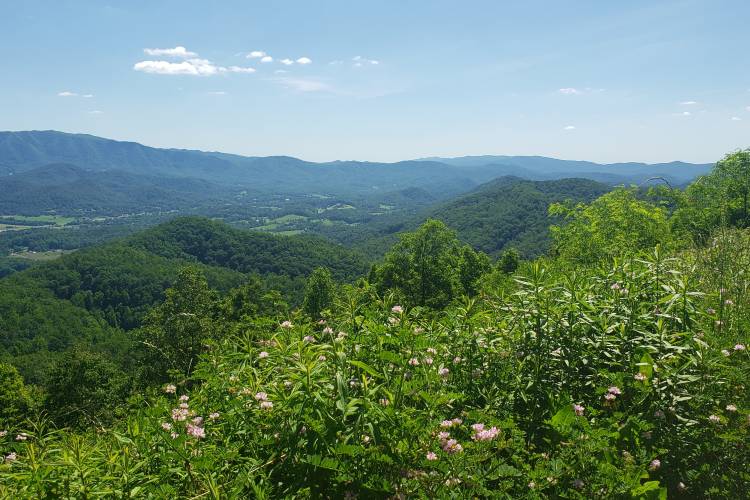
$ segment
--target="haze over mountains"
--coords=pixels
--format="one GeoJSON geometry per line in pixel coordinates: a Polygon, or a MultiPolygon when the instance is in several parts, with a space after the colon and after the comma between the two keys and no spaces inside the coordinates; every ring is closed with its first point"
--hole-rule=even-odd
{"type": "MultiPolygon", "coordinates": [[[[182,192],[207,192],[234,189],[263,192],[288,193],[364,194],[381,193],[416,187],[424,189],[440,198],[468,191],[482,183],[507,175],[536,180],[544,180],[579,177],[612,184],[641,183],[653,176],[661,176],[676,184],[682,184],[709,170],[711,165],[676,162],[662,164],[622,163],[605,165],[582,161],[572,161],[541,157],[509,156],[478,156],[455,158],[428,158],[390,163],[347,161],[316,163],[285,156],[251,157],[204,151],[153,148],[132,142],[121,142],[83,134],[72,134],[54,131],[24,131],[20,132],[0,132],[0,177],[15,176],[44,167],[29,177],[48,176],[54,168],[50,164],[64,164],[54,176],[58,184],[51,183],[46,186],[55,189],[83,179],[90,185],[118,185],[119,189],[135,193],[147,181],[161,187],[156,178],[191,178],[215,184],[215,189],[207,184],[183,185],[182,192]],[[83,172],[111,172],[106,176],[88,176],[83,172]]],[[[28,181],[14,184],[15,192],[38,188],[38,184],[28,177],[15,177],[28,181]]],[[[7,190],[0,190],[0,202],[8,197],[7,190]]]]}

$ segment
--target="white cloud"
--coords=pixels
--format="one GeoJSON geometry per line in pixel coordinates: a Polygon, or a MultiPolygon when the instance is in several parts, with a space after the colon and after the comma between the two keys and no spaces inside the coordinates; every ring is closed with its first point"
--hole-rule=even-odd
{"type": "Polygon", "coordinates": [[[103,114],[103,111],[99,110],[94,110],[87,112],[92,115],[98,115],[103,114]]]}
{"type": "Polygon", "coordinates": [[[691,116],[692,114],[692,113],[688,111],[685,111],[680,114],[683,116],[691,116]]]}
{"type": "Polygon", "coordinates": [[[740,121],[743,120],[739,117],[734,116],[730,119],[733,121],[740,121]]]}
{"type": "Polygon", "coordinates": [[[92,98],[95,96],[92,94],[85,94],[80,97],[87,98],[92,98]]]}
{"type": "Polygon", "coordinates": [[[275,80],[286,88],[289,88],[301,92],[328,92],[333,90],[329,85],[318,80],[298,78],[282,77],[275,80]]]}
{"type": "Polygon", "coordinates": [[[339,60],[334,60],[328,63],[328,64],[333,66],[338,65],[344,64],[342,63],[345,61],[339,60]]]}
{"type": "Polygon", "coordinates": [[[296,60],[296,62],[299,64],[305,65],[313,63],[312,62],[312,60],[310,58],[306,57],[301,57],[296,60]]]}
{"type": "Polygon", "coordinates": [[[264,63],[269,63],[273,61],[273,57],[266,55],[261,58],[261,62],[264,63]]]}
{"type": "Polygon", "coordinates": [[[565,95],[580,95],[584,92],[575,88],[559,88],[558,92],[565,95]]]}
{"type": "Polygon", "coordinates": [[[253,67],[248,67],[230,66],[230,67],[226,69],[230,72],[237,73],[244,73],[246,74],[253,73],[256,71],[253,67]]]}
{"type": "Polygon", "coordinates": [[[280,62],[285,65],[290,65],[294,64],[294,61],[288,58],[287,58],[280,60],[280,62]]]}
{"type": "Polygon", "coordinates": [[[690,106],[698,104],[696,101],[689,100],[691,101],[683,101],[679,103],[680,105],[685,106],[690,106]]]}
{"type": "Polygon", "coordinates": [[[59,92],[57,95],[61,97],[73,97],[78,96],[78,94],[74,92],[66,91],[61,91],[63,92],[59,92]]]}
{"type": "Polygon", "coordinates": [[[286,70],[279,69],[274,71],[275,74],[285,74],[289,72],[286,70]]]}
{"type": "Polygon", "coordinates": [[[134,70],[153,74],[174,75],[210,76],[218,73],[222,70],[206,59],[191,59],[177,63],[166,61],[142,61],[135,64],[133,68],[134,70]]]}
{"type": "Polygon", "coordinates": [[[206,94],[220,96],[226,95],[229,94],[225,91],[210,91],[206,94]]]}
{"type": "Polygon", "coordinates": [[[366,65],[377,65],[380,63],[378,60],[370,59],[360,56],[356,56],[351,59],[354,63],[354,67],[362,67],[366,65]]]}
{"type": "Polygon", "coordinates": [[[564,127],[564,130],[568,131],[575,130],[576,128],[576,127],[572,125],[569,125],[564,127]]]}
{"type": "Polygon", "coordinates": [[[747,106],[745,109],[750,112],[750,106],[747,106]]]}
{"type": "Polygon", "coordinates": [[[185,58],[195,58],[199,55],[197,53],[189,51],[183,46],[178,46],[173,48],[163,49],[155,48],[157,49],[145,48],[144,51],[147,55],[156,56],[176,57],[185,58]]]}
{"type": "Polygon", "coordinates": [[[246,58],[262,58],[266,56],[266,53],[263,51],[256,51],[258,50],[250,52],[246,56],[246,58]]]}

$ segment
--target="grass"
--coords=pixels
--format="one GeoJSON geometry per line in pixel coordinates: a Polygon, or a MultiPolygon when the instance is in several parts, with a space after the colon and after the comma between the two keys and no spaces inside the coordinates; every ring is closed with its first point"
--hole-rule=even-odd
{"type": "Polygon", "coordinates": [[[12,253],[8,256],[17,258],[35,261],[50,261],[55,260],[59,258],[64,254],[72,252],[72,250],[54,250],[50,251],[41,251],[43,252],[25,251],[12,253]]]}
{"type": "Polygon", "coordinates": [[[0,219],[25,222],[41,222],[59,226],[63,226],[75,221],[76,218],[53,215],[25,216],[19,215],[2,215],[0,219]]]}

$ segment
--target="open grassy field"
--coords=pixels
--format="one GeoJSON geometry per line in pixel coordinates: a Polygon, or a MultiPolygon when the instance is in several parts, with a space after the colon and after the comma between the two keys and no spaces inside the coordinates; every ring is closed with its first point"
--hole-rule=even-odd
{"type": "Polygon", "coordinates": [[[72,252],[72,250],[54,250],[50,251],[38,252],[31,251],[27,251],[11,253],[10,257],[25,259],[35,261],[49,261],[54,260],[59,258],[63,255],[72,252]]]}

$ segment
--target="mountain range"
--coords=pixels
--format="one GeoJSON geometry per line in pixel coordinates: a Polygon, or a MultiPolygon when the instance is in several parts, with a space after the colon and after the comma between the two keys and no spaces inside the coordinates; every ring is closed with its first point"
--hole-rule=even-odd
{"type": "MultiPolygon", "coordinates": [[[[141,176],[131,182],[137,186],[147,179],[152,183],[156,177],[169,179],[188,178],[209,182],[216,187],[204,186],[205,190],[240,189],[259,192],[288,193],[362,194],[385,193],[415,187],[424,189],[436,196],[445,197],[469,191],[480,184],[502,176],[510,175],[533,180],[547,180],[574,177],[586,178],[610,184],[641,183],[652,177],[662,177],[675,184],[682,184],[709,170],[712,165],[677,162],[657,164],[631,163],[604,164],[528,156],[476,156],[456,158],[426,158],[390,163],[347,161],[316,163],[285,156],[256,157],[190,150],[153,148],[133,142],[116,141],[90,135],[65,133],[56,131],[23,131],[19,132],[0,132],[0,183],[5,184],[13,177],[45,166],[45,175],[49,174],[50,165],[67,165],[59,168],[70,174],[59,183],[79,182],[83,172],[119,172],[116,176],[122,181],[128,176],[141,176]]],[[[28,189],[16,184],[16,189],[28,189]]]]}

